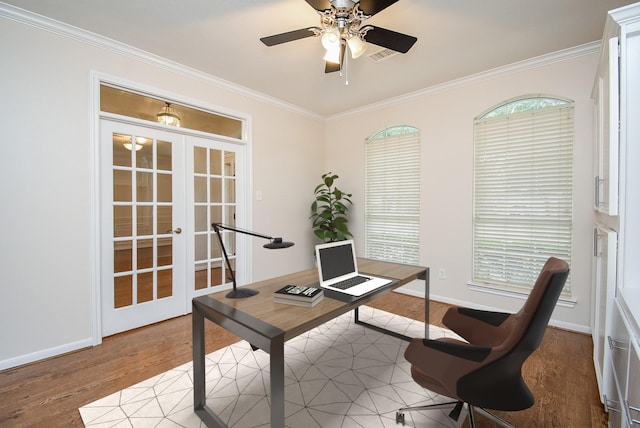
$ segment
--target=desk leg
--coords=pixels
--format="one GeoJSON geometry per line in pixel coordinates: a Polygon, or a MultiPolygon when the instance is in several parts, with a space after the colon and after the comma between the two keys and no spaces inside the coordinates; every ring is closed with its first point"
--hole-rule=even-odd
{"type": "Polygon", "coordinates": [[[379,332],[388,335],[395,337],[402,340],[410,342],[412,338],[403,334],[363,321],[359,319],[359,309],[357,306],[354,310],[354,320],[355,324],[361,325],[365,327],[379,332]]]}
{"type": "MultiPolygon", "coordinates": [[[[357,306],[354,310],[354,322],[357,324],[394,337],[407,341],[411,341],[412,338],[403,334],[392,331],[360,320],[359,317],[359,309],[357,306]]],[[[425,333],[424,338],[429,339],[429,298],[430,294],[429,271],[427,268],[424,275],[419,277],[418,279],[423,279],[425,283],[424,313],[425,317],[425,333]]]]}
{"type": "Polygon", "coordinates": [[[197,412],[203,410],[206,404],[205,379],[205,364],[204,327],[204,318],[202,314],[194,304],[192,311],[192,332],[193,336],[192,340],[193,364],[194,402],[194,410],[197,412]]]}
{"type": "Polygon", "coordinates": [[[425,318],[425,333],[424,338],[429,340],[430,317],[429,319],[430,311],[429,307],[430,303],[430,291],[429,274],[429,270],[427,270],[424,278],[425,284],[424,314],[425,318]]]}
{"type": "Polygon", "coordinates": [[[279,336],[271,340],[270,357],[270,377],[271,399],[271,427],[274,428],[284,427],[285,414],[284,383],[284,336],[279,336]]]}
{"type": "Polygon", "coordinates": [[[205,356],[204,325],[205,319],[203,314],[194,303],[192,309],[193,371],[194,397],[194,411],[207,427],[226,427],[226,425],[211,409],[206,406],[206,390],[205,367],[205,356]]]}

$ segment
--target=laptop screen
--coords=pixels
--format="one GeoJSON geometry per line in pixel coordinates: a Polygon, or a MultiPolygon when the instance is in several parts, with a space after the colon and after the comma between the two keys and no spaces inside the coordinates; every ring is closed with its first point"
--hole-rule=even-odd
{"type": "Polygon", "coordinates": [[[318,249],[319,261],[322,273],[322,280],[325,281],[355,272],[356,268],[354,262],[354,256],[352,250],[352,241],[345,241],[344,245],[337,245],[318,249]]]}

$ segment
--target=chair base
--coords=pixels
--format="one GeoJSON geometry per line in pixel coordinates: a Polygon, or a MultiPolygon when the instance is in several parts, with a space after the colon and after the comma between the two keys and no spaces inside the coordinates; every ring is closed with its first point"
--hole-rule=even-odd
{"type": "MultiPolygon", "coordinates": [[[[461,411],[465,403],[458,401],[452,401],[450,402],[440,403],[428,405],[402,408],[396,412],[396,424],[400,424],[405,425],[405,417],[403,412],[407,411],[428,410],[444,408],[454,405],[454,407],[449,414],[450,419],[457,421],[461,411]]],[[[474,415],[474,410],[503,427],[506,428],[514,428],[513,426],[504,420],[482,408],[473,406],[467,403],[468,409],[469,423],[471,428],[475,428],[474,415]]]]}

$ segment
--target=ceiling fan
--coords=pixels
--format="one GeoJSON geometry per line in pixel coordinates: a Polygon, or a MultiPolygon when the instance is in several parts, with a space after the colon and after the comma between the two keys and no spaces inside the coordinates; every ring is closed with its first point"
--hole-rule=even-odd
{"type": "Polygon", "coordinates": [[[363,54],[367,47],[366,42],[402,53],[406,53],[417,41],[416,37],[411,36],[383,28],[370,25],[361,25],[369,18],[397,2],[399,0],[304,0],[317,11],[321,19],[320,27],[308,27],[279,34],[260,38],[266,46],[272,46],[309,37],[321,37],[323,46],[326,50],[325,59],[325,74],[341,70],[343,65],[345,52],[349,50],[353,59],[357,58],[363,54]]]}

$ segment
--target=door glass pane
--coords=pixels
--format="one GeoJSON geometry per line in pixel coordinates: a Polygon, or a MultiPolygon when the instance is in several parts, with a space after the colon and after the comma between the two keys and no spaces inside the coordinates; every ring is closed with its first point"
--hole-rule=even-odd
{"type": "Polygon", "coordinates": [[[114,237],[127,237],[132,236],[132,206],[114,206],[113,214],[114,232],[114,237]]]}
{"type": "Polygon", "coordinates": [[[114,202],[132,202],[132,190],[131,175],[131,171],[115,170],[113,172],[113,194],[114,202]]]}
{"type": "Polygon", "coordinates": [[[196,176],[194,179],[194,198],[195,202],[206,203],[207,201],[207,181],[205,177],[196,176]]]}
{"type": "Polygon", "coordinates": [[[236,192],[235,185],[235,179],[233,178],[225,178],[224,183],[225,181],[225,202],[228,203],[235,203],[236,192]]]}
{"type": "Polygon", "coordinates": [[[147,269],[153,267],[153,240],[146,239],[144,240],[138,240],[137,245],[137,269],[147,269]]]}
{"type": "Polygon", "coordinates": [[[194,209],[194,230],[197,232],[205,232],[209,229],[210,225],[208,224],[207,217],[207,206],[196,206],[194,209]]]}
{"type": "Polygon", "coordinates": [[[169,233],[172,229],[172,206],[157,206],[157,234],[164,234],[169,233]]]}
{"type": "Polygon", "coordinates": [[[209,170],[210,175],[222,175],[222,152],[219,150],[211,149],[209,150],[210,156],[210,172],[209,170]]]}
{"type": "Polygon", "coordinates": [[[131,162],[131,156],[132,158],[131,150],[126,148],[125,145],[131,143],[132,136],[128,135],[118,134],[113,134],[113,166],[119,166],[130,167],[132,163],[131,162]]]}
{"type": "Polygon", "coordinates": [[[225,206],[225,222],[230,225],[235,226],[236,224],[235,220],[236,218],[235,206],[225,206]]]}
{"type": "Polygon", "coordinates": [[[157,174],[158,186],[158,202],[172,202],[172,175],[168,174],[157,174]]]}
{"type": "Polygon", "coordinates": [[[207,280],[207,275],[208,271],[207,267],[207,263],[199,263],[195,265],[194,277],[195,283],[195,289],[198,290],[205,289],[208,287],[207,280]]]}
{"type": "Polygon", "coordinates": [[[157,153],[158,160],[157,165],[157,169],[163,171],[172,171],[172,146],[170,142],[157,141],[157,153]]]}
{"type": "Polygon", "coordinates": [[[114,247],[114,272],[118,273],[121,272],[128,272],[132,270],[132,241],[116,241],[114,247]]]}
{"type": "Polygon", "coordinates": [[[194,247],[194,253],[196,261],[207,260],[207,242],[208,234],[203,234],[201,235],[196,235],[194,241],[195,242],[194,247]]]}
{"type": "Polygon", "coordinates": [[[141,303],[148,302],[153,300],[153,272],[145,272],[137,275],[137,303],[141,303]]]}
{"type": "Polygon", "coordinates": [[[153,206],[148,206],[136,205],[137,219],[137,235],[153,235],[153,206]]]}
{"type": "Polygon", "coordinates": [[[137,202],[152,202],[154,189],[153,182],[153,173],[147,172],[136,172],[136,193],[137,191],[136,198],[137,202]]]}
{"type": "Polygon", "coordinates": [[[134,138],[136,142],[136,151],[135,155],[136,159],[136,164],[137,168],[148,169],[153,169],[153,148],[152,139],[143,137],[136,136],[134,138]]]}
{"type": "Polygon", "coordinates": [[[157,254],[157,266],[170,266],[173,262],[172,258],[173,250],[173,238],[169,237],[170,238],[158,238],[157,254]]]}
{"type": "Polygon", "coordinates": [[[210,178],[210,197],[209,202],[214,203],[222,203],[222,178],[210,178]]]}
{"type": "Polygon", "coordinates": [[[211,275],[211,286],[215,286],[224,284],[223,283],[222,278],[223,272],[222,265],[223,261],[215,261],[217,262],[212,262],[211,275]]]}
{"type": "Polygon", "coordinates": [[[114,279],[114,307],[119,308],[128,306],[132,305],[133,301],[133,289],[132,276],[127,274],[126,276],[116,277],[114,279]]]}
{"type": "Polygon", "coordinates": [[[225,152],[224,155],[225,162],[224,163],[224,171],[225,171],[224,175],[228,177],[235,177],[235,153],[233,152],[225,152]]]}
{"type": "Polygon", "coordinates": [[[160,299],[173,296],[172,278],[173,279],[173,269],[165,269],[157,271],[157,280],[158,284],[157,291],[157,298],[160,299]]]}
{"type": "Polygon", "coordinates": [[[215,206],[211,206],[210,210],[211,214],[211,222],[220,223],[222,223],[222,207],[218,205],[213,205],[215,206]]]}
{"type": "Polygon", "coordinates": [[[194,147],[194,173],[199,174],[207,174],[207,149],[200,147],[194,147]]]}

